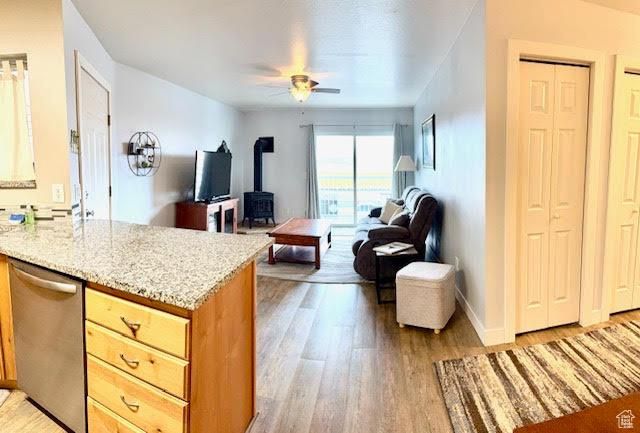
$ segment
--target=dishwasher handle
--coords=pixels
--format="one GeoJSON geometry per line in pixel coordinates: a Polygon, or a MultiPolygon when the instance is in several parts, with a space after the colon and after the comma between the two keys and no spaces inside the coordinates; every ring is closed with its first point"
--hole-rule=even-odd
{"type": "Polygon", "coordinates": [[[75,284],[63,283],[48,280],[38,277],[19,269],[14,265],[12,265],[12,268],[19,278],[26,282],[41,288],[68,294],[75,294],[77,291],[77,287],[75,284]]]}

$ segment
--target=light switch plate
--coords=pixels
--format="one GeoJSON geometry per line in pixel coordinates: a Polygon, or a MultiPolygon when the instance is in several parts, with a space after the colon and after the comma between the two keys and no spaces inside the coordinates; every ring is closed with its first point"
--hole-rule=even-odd
{"type": "Polygon", "coordinates": [[[65,202],[65,198],[64,185],[62,184],[53,184],[52,187],[52,201],[55,203],[63,203],[65,202]]]}
{"type": "Polygon", "coordinates": [[[79,203],[81,200],[81,185],[77,183],[75,184],[74,185],[74,196],[73,198],[74,202],[79,203]]]}

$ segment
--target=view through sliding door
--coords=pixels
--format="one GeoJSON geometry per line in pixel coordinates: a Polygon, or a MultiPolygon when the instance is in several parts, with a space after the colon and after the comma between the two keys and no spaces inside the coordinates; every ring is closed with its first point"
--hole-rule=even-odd
{"type": "Polygon", "coordinates": [[[337,225],[355,225],[358,219],[368,215],[372,208],[382,206],[387,199],[391,197],[392,166],[393,160],[393,135],[389,134],[371,135],[346,134],[340,135],[316,134],[316,157],[318,173],[320,212],[323,219],[328,219],[337,225]]]}

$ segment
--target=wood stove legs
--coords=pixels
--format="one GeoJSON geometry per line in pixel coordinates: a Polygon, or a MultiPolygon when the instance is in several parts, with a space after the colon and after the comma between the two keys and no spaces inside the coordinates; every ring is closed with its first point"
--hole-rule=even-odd
{"type": "MultiPolygon", "coordinates": [[[[249,220],[249,227],[251,230],[254,220],[260,219],[261,218],[244,217],[242,223],[243,226],[245,222],[248,218],[249,220]]],[[[272,216],[271,218],[265,218],[265,224],[269,225],[269,221],[270,219],[273,221],[273,225],[274,227],[277,225],[274,218],[272,216]]]]}

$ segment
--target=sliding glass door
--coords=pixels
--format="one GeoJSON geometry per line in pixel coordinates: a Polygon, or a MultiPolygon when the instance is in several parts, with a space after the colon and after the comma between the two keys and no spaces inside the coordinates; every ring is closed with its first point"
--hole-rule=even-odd
{"type": "Polygon", "coordinates": [[[379,136],[365,136],[355,136],[355,158],[356,174],[355,178],[356,190],[356,220],[368,215],[371,209],[381,206],[391,197],[393,158],[393,136],[389,135],[379,136]]]}
{"type": "Polygon", "coordinates": [[[391,196],[391,189],[393,154],[393,136],[390,131],[378,131],[366,134],[355,130],[350,134],[338,130],[333,133],[323,133],[321,129],[316,135],[316,157],[318,173],[320,208],[321,217],[330,220],[337,225],[353,225],[362,217],[367,215],[372,208],[380,206],[391,196]]]}
{"type": "Polygon", "coordinates": [[[319,200],[321,217],[331,220],[333,224],[344,225],[351,225],[354,221],[354,208],[355,204],[354,185],[354,178],[355,168],[353,162],[354,155],[353,150],[353,135],[317,135],[316,140],[316,157],[318,172],[319,200]]]}

